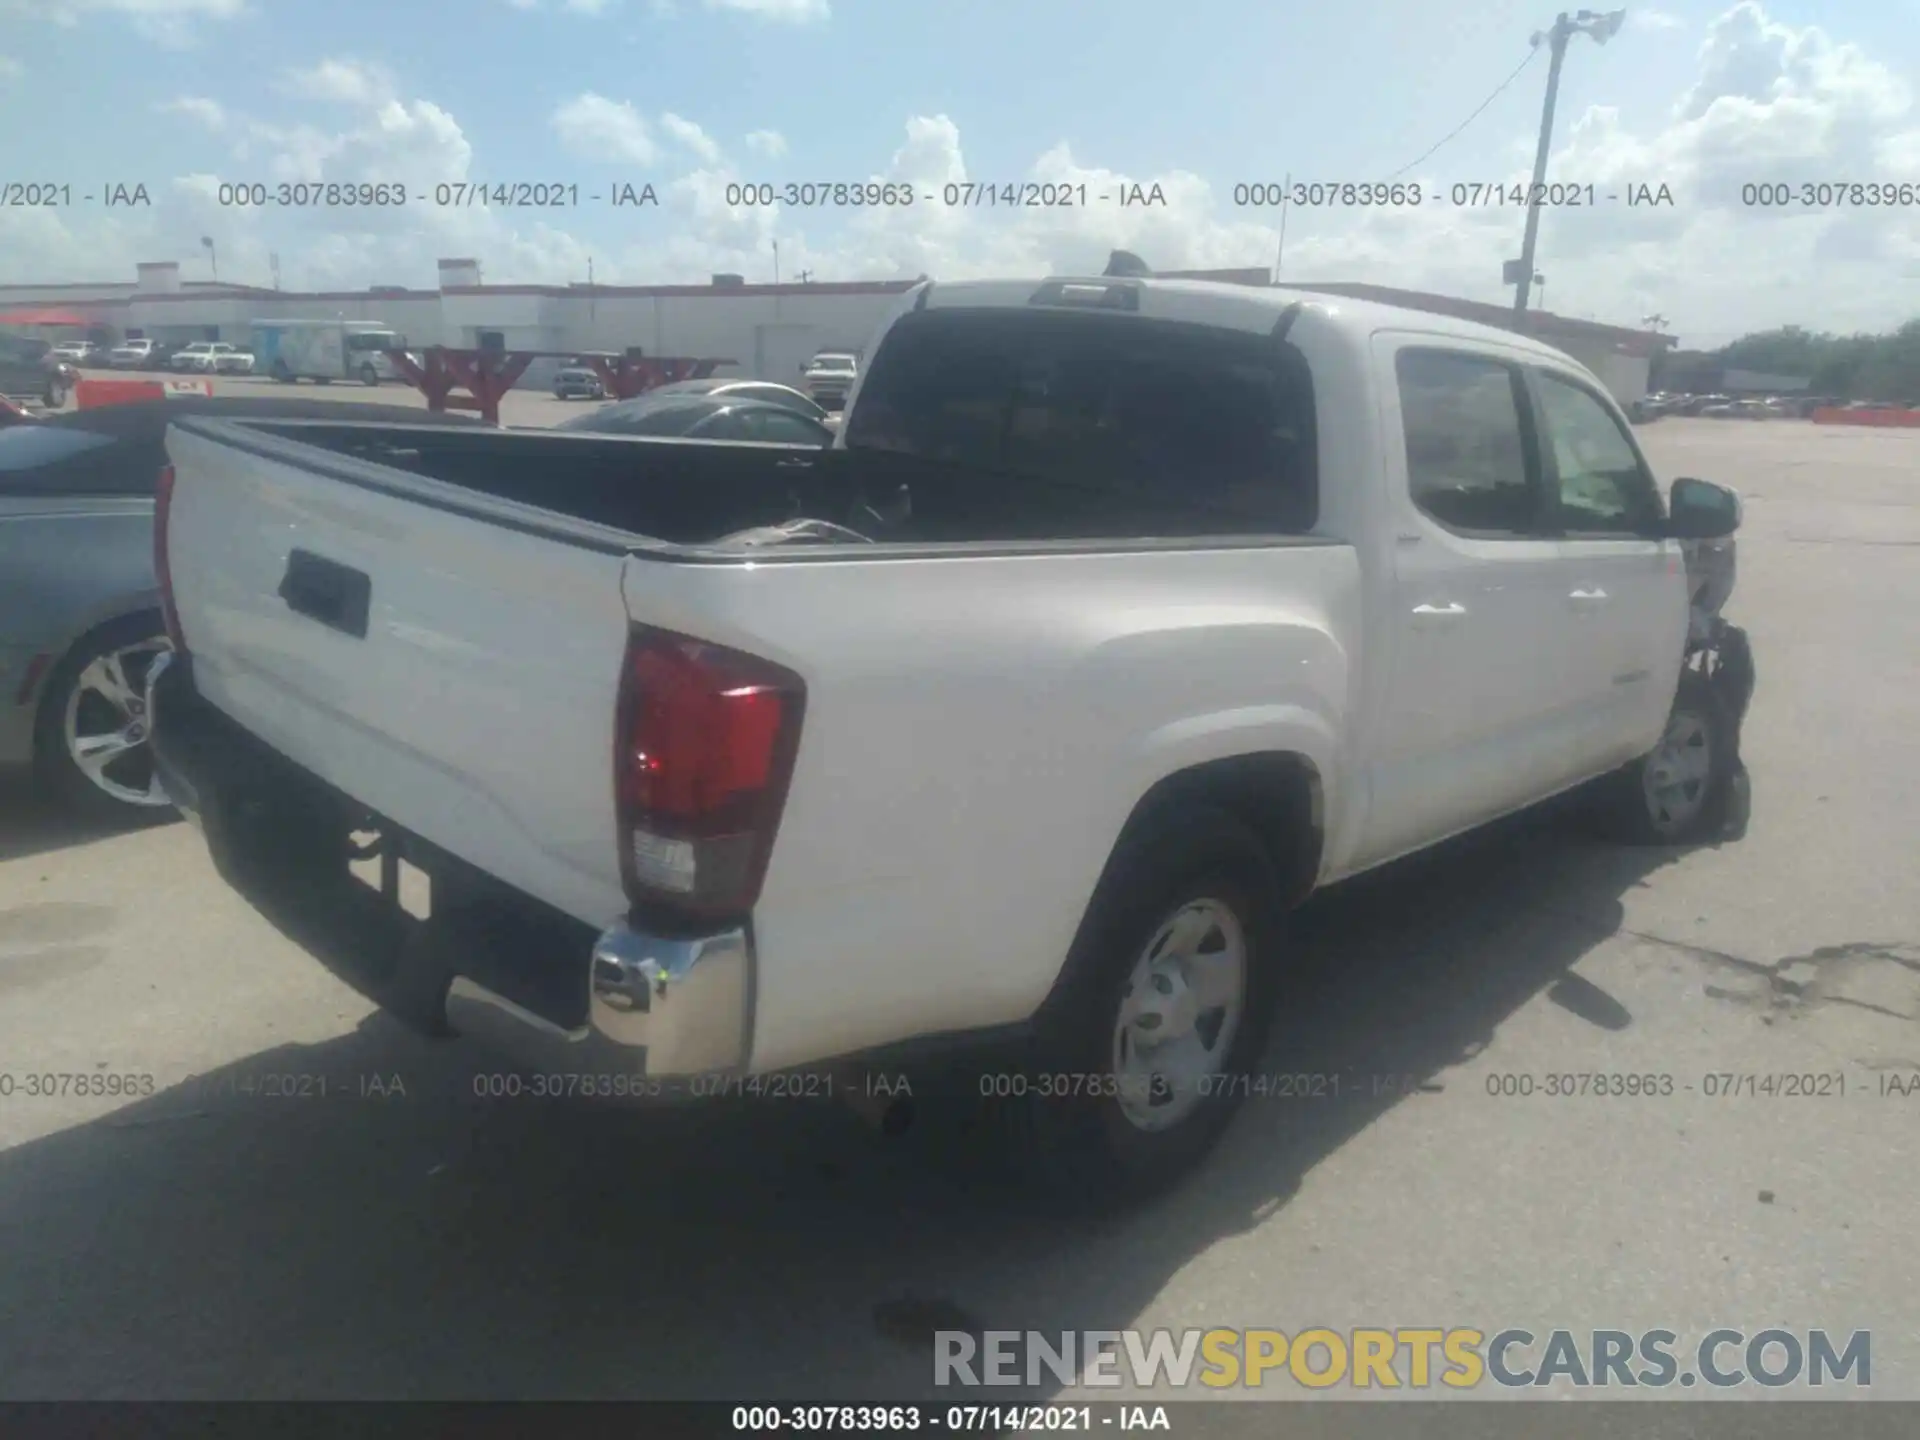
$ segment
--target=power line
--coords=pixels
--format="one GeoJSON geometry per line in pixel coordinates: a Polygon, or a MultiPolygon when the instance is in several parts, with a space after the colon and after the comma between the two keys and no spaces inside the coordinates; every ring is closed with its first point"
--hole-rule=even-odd
{"type": "Polygon", "coordinates": [[[1394,172],[1385,179],[1390,181],[1423,163],[1445,145],[1461,133],[1502,94],[1530,63],[1537,53],[1537,49],[1530,49],[1528,54],[1518,67],[1496,87],[1494,91],[1457,127],[1414,161],[1394,172]]]}

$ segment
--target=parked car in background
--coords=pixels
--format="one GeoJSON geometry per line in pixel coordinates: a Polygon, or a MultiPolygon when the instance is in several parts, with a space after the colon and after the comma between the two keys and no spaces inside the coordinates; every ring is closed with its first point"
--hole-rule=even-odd
{"type": "Polygon", "coordinates": [[[233,371],[244,373],[253,367],[254,355],[226,342],[194,342],[183,347],[168,360],[168,367],[175,370],[215,373],[233,371]]]}
{"type": "Polygon", "coordinates": [[[152,338],[138,337],[124,340],[111,349],[107,358],[109,367],[117,369],[144,369],[154,362],[156,343],[152,338]]]}
{"type": "Polygon", "coordinates": [[[825,446],[833,442],[835,430],[788,407],[756,399],[741,399],[730,395],[665,394],[658,390],[566,420],[555,428],[565,432],[667,436],[700,439],[825,446]]]}
{"type": "Polygon", "coordinates": [[[75,367],[56,358],[52,344],[44,340],[0,332],[0,396],[42,404],[56,409],[62,406],[79,376],[75,367]]]}
{"type": "Polygon", "coordinates": [[[577,398],[594,399],[603,399],[607,396],[604,384],[597,370],[582,366],[567,366],[556,372],[552,387],[555,398],[565,400],[577,398]]]}
{"type": "Polygon", "coordinates": [[[146,671],[166,644],[153,568],[152,519],[157,478],[167,462],[164,441],[167,424],[185,414],[279,416],[478,426],[472,416],[432,414],[403,407],[273,397],[194,397],[110,406],[0,427],[0,766],[32,765],[42,783],[66,805],[104,816],[138,814],[168,803],[153,777],[148,748],[143,686],[146,671]]]}
{"type": "Polygon", "coordinates": [[[739,400],[755,400],[782,406],[830,428],[837,423],[837,413],[828,410],[800,391],[777,383],[750,379],[729,379],[710,378],[669,383],[646,392],[648,397],[684,395],[726,396],[739,400]]]}
{"type": "Polygon", "coordinates": [[[103,357],[101,347],[88,340],[67,340],[55,343],[52,348],[53,355],[62,362],[78,367],[101,364],[103,357]]]}
{"type": "Polygon", "coordinates": [[[859,358],[854,352],[824,351],[819,353],[804,367],[802,383],[805,392],[824,409],[838,410],[844,407],[858,374],[859,358]]]}

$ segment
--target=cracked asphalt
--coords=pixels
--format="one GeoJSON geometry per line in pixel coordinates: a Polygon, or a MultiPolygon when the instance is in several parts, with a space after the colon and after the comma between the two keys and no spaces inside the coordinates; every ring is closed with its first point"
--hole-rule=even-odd
{"type": "Polygon", "coordinates": [[[1298,966],[1269,1058],[1274,1071],[1341,1076],[1338,1099],[1253,1099],[1201,1176],[1151,1208],[1098,1226],[1031,1219],[983,1181],[963,1126],[938,1114],[900,1139],[883,1139],[837,1107],[786,1100],[644,1116],[474,1097],[488,1057],[411,1038],[217,882],[195,834],[179,824],[89,835],[0,790],[0,1072],[113,1075],[148,1095],[0,1099],[0,1398],[904,1398],[929,1391],[931,1328],[1346,1327],[1872,1330],[1874,1396],[1920,1397],[1920,1298],[1912,1284],[1920,1130],[1920,631],[1920,434],[1668,419],[1641,432],[1665,479],[1688,473],[1735,484],[1748,501],[1732,615],[1752,633],[1760,680],[1746,732],[1753,818],[1739,841],[1680,852],[1612,848],[1534,816],[1319,897],[1300,918],[1298,966]],[[1549,1075],[1655,1076],[1654,1095],[1546,1095],[1549,1075]]]}

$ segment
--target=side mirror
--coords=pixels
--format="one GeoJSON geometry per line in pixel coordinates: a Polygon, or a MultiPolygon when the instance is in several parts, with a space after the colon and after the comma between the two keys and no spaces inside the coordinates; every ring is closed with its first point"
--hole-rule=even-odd
{"type": "Polygon", "coordinates": [[[1666,529],[1667,537],[1684,540],[1716,540],[1731,536],[1739,527],[1743,516],[1738,494],[1729,488],[1698,479],[1682,477],[1673,482],[1670,492],[1669,520],[1666,529]]]}

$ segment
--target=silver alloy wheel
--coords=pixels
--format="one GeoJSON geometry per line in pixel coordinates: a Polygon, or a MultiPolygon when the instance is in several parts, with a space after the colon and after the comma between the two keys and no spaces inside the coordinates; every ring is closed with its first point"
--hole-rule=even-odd
{"type": "Polygon", "coordinates": [[[1662,739],[1643,766],[1642,787],[1652,827],[1661,836],[1680,835],[1696,820],[1708,800],[1713,774],[1712,730],[1706,718],[1693,711],[1676,710],[1670,718],[1662,739]]]}
{"type": "Polygon", "coordinates": [[[172,647],[163,635],[115,649],[94,658],[80,673],[66,703],[62,733],[67,752],[74,765],[102,792],[121,803],[139,807],[161,807],[170,804],[154,769],[149,746],[151,727],[146,705],[145,679],[155,657],[172,647]]]}
{"type": "Polygon", "coordinates": [[[1183,905],[1161,925],[1137,961],[1122,997],[1113,1040],[1113,1064],[1121,1111],[1139,1130],[1160,1131],[1180,1123],[1211,1093],[1213,1081],[1221,1074],[1240,1022],[1246,991],[1247,946],[1244,928],[1231,907],[1218,899],[1202,898],[1183,905]]]}

